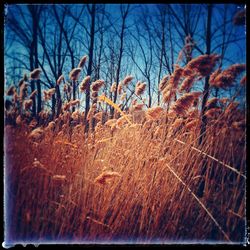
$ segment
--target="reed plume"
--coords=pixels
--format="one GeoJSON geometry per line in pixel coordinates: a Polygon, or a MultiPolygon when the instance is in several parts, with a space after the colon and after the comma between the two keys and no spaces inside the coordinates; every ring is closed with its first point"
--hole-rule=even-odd
{"type": "Polygon", "coordinates": [[[190,92],[192,93],[187,93],[183,95],[183,96],[178,99],[177,100],[171,107],[170,111],[172,111],[179,115],[185,116],[188,111],[189,108],[193,105],[195,100],[203,93],[199,92],[190,92]]]}
{"type": "Polygon", "coordinates": [[[213,69],[218,61],[221,57],[220,56],[215,54],[210,54],[212,55],[202,55],[198,57],[193,59],[185,66],[184,71],[183,69],[184,74],[188,75],[188,72],[195,72],[199,74],[200,76],[204,77],[210,75],[213,69]]]}
{"type": "Polygon", "coordinates": [[[126,100],[126,97],[127,95],[125,91],[121,96],[120,99],[120,101],[122,101],[126,100]]]}
{"type": "Polygon", "coordinates": [[[25,82],[21,85],[20,90],[20,95],[19,93],[20,100],[23,100],[26,96],[27,98],[28,93],[27,95],[28,91],[28,88],[27,90],[28,84],[25,82]]]}
{"type": "Polygon", "coordinates": [[[187,91],[187,92],[190,91],[191,88],[195,80],[195,76],[193,75],[191,76],[189,76],[184,79],[179,89],[180,92],[187,91]]]}
{"type": "Polygon", "coordinates": [[[64,76],[62,75],[58,78],[57,83],[57,85],[60,85],[61,82],[64,81],[64,76]]]}
{"type": "Polygon", "coordinates": [[[70,72],[69,76],[70,80],[74,81],[78,80],[79,77],[81,72],[81,68],[75,68],[70,72]]]}
{"type": "Polygon", "coordinates": [[[151,108],[149,108],[147,109],[145,115],[146,113],[146,117],[149,119],[155,120],[159,120],[162,116],[163,112],[164,111],[162,107],[158,106],[151,108]]]}
{"type": "Polygon", "coordinates": [[[17,91],[16,90],[15,86],[10,86],[10,88],[8,89],[6,94],[10,96],[15,95],[13,94],[17,91]]]}
{"type": "Polygon", "coordinates": [[[91,78],[90,76],[86,76],[82,81],[79,86],[79,88],[80,92],[84,92],[86,90],[91,78]]]}
{"type": "Polygon", "coordinates": [[[104,84],[105,83],[104,80],[97,80],[91,84],[91,90],[93,91],[97,91],[97,93],[104,84]]]}
{"type": "Polygon", "coordinates": [[[242,85],[246,85],[246,75],[244,76],[243,77],[240,81],[241,86],[242,85]]]}
{"type": "Polygon", "coordinates": [[[28,110],[32,107],[33,103],[33,102],[30,98],[29,100],[25,100],[23,103],[24,109],[26,110],[28,110]]]}
{"type": "Polygon", "coordinates": [[[145,105],[144,103],[138,103],[140,104],[136,104],[132,106],[132,109],[136,111],[142,110],[145,105]]]}
{"type": "Polygon", "coordinates": [[[88,58],[88,56],[86,55],[82,57],[78,65],[78,68],[83,68],[88,58]]]}
{"type": "Polygon", "coordinates": [[[80,105],[80,100],[78,99],[74,100],[71,100],[69,103],[69,104],[72,108],[72,106],[80,105]]]}
{"type": "Polygon", "coordinates": [[[29,139],[36,141],[37,141],[41,140],[44,136],[44,131],[43,129],[39,127],[39,128],[34,129],[29,135],[29,137],[28,135],[29,139]]]}
{"type": "Polygon", "coordinates": [[[165,75],[167,76],[164,76],[161,80],[159,84],[159,90],[162,92],[165,88],[166,87],[170,76],[169,75],[165,75]]]}
{"type": "Polygon", "coordinates": [[[126,86],[132,81],[134,77],[130,75],[128,76],[126,76],[122,82],[124,86],[126,86]]]}
{"type": "Polygon", "coordinates": [[[243,9],[237,12],[236,13],[233,18],[233,24],[238,26],[245,25],[246,23],[246,11],[247,10],[243,9]]]}
{"type": "Polygon", "coordinates": [[[123,85],[121,81],[118,85],[118,87],[117,91],[120,96],[123,90],[123,85]]]}
{"type": "Polygon", "coordinates": [[[246,65],[244,64],[235,64],[230,66],[225,70],[223,71],[214,78],[212,82],[210,82],[210,85],[219,88],[223,88],[225,89],[231,86],[234,82],[238,75],[245,71],[246,67],[246,65]]]}
{"type": "Polygon", "coordinates": [[[92,91],[91,93],[91,97],[94,101],[98,96],[98,91],[92,91]]]}
{"type": "Polygon", "coordinates": [[[143,94],[146,88],[146,83],[137,82],[135,90],[135,94],[139,96],[143,94]]]}
{"type": "Polygon", "coordinates": [[[40,75],[42,71],[40,68],[37,68],[33,70],[30,74],[30,78],[33,80],[35,80],[40,79],[40,75]]]}
{"type": "Polygon", "coordinates": [[[215,107],[216,108],[212,108],[205,112],[205,116],[210,119],[217,119],[221,113],[222,112],[221,108],[215,107]]]}
{"type": "Polygon", "coordinates": [[[209,109],[218,107],[217,106],[217,104],[219,99],[215,97],[210,99],[209,99],[206,104],[206,108],[209,109]]]}
{"type": "Polygon", "coordinates": [[[115,82],[111,85],[110,92],[113,93],[116,91],[116,82],[115,82]]]}

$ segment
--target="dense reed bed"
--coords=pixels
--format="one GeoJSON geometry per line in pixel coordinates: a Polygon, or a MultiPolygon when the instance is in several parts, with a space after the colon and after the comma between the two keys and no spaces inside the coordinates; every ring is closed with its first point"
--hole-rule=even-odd
{"type": "MultiPolygon", "coordinates": [[[[190,92],[190,87],[194,82],[196,77],[202,77],[210,75],[218,57],[213,55],[194,59],[184,68],[176,67],[174,75],[164,78],[160,84],[164,105],[145,109],[143,103],[132,102],[129,111],[122,111],[108,99],[98,95],[98,91],[105,83],[101,79],[92,83],[93,101],[87,119],[90,124],[89,132],[85,133],[84,114],[78,110],[73,112],[71,108],[80,104],[78,99],[64,104],[61,114],[55,119],[43,110],[38,119],[31,118],[29,107],[25,106],[22,114],[15,106],[5,112],[5,204],[6,234],[9,242],[28,242],[59,241],[82,242],[129,242],[133,243],[180,242],[209,242],[240,243],[245,242],[246,232],[245,196],[246,172],[245,115],[233,98],[212,98],[208,100],[205,113],[207,122],[202,142],[199,144],[201,120],[200,102],[202,97],[202,92],[190,92]],[[105,101],[115,108],[115,118],[111,119],[102,107],[105,101]],[[205,60],[212,67],[204,69],[201,62],[205,60]],[[180,85],[180,78],[191,80],[180,85]],[[176,92],[183,93],[176,99],[176,92]],[[178,85],[182,86],[179,92],[178,85]]],[[[232,67],[228,70],[219,72],[212,84],[222,85],[228,75],[227,88],[244,69],[243,65],[232,67]]],[[[139,82],[136,86],[136,95],[142,94],[146,86],[139,82]]],[[[84,91],[91,78],[86,77],[79,87],[84,91]]],[[[134,78],[130,77],[124,79],[123,88],[134,78]]],[[[54,91],[47,91],[45,96],[48,100],[54,91]]],[[[79,73],[80,68],[76,68],[71,77],[79,73]]],[[[12,88],[13,96],[17,93],[12,88]]],[[[21,88],[19,96],[24,92],[21,88]]]]}

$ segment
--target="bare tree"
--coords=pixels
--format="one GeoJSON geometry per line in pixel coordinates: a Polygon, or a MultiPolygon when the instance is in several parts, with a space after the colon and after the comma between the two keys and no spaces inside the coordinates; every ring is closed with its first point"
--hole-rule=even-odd
{"type": "MultiPolygon", "coordinates": [[[[113,100],[115,104],[117,100],[118,89],[118,85],[120,80],[120,76],[122,60],[124,49],[124,41],[126,26],[126,21],[129,13],[130,5],[125,5],[127,6],[121,5],[120,6],[120,10],[122,21],[121,29],[119,33],[117,32],[119,34],[120,46],[119,50],[118,63],[116,73],[116,87],[114,95],[114,99],[113,100]]],[[[112,118],[114,114],[114,110],[112,107],[111,112],[111,116],[112,118]]]]}

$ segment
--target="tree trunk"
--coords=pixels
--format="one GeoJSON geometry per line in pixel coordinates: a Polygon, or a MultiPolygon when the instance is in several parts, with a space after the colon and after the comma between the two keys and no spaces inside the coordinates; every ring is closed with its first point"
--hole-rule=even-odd
{"type": "MultiPolygon", "coordinates": [[[[73,100],[77,99],[76,98],[76,81],[74,80],[72,81],[73,91],[73,100]]],[[[76,111],[75,110],[75,106],[72,107],[72,112],[76,111]]]]}
{"type": "Polygon", "coordinates": [[[60,115],[61,111],[62,103],[60,90],[59,85],[56,85],[56,97],[57,101],[56,99],[57,105],[56,117],[58,117],[60,115]]]}
{"type": "MultiPolygon", "coordinates": [[[[38,6],[34,6],[33,13],[32,12],[33,30],[33,42],[34,48],[35,68],[37,68],[39,67],[38,58],[38,29],[39,13],[38,6]]],[[[41,85],[40,80],[38,80],[36,81],[37,89],[37,115],[41,110],[41,85]]]]}
{"type": "MultiPolygon", "coordinates": [[[[209,94],[209,80],[210,76],[207,76],[205,79],[205,84],[203,92],[203,96],[201,113],[201,117],[202,121],[201,124],[201,128],[200,135],[199,144],[201,144],[205,134],[206,130],[207,119],[205,115],[204,115],[206,111],[206,104],[209,94]]],[[[210,54],[211,46],[211,25],[212,9],[212,5],[210,4],[208,4],[208,11],[207,22],[206,41],[206,54],[208,55],[210,54]]]]}
{"type": "MultiPolygon", "coordinates": [[[[120,78],[120,74],[121,66],[123,51],[123,41],[124,37],[125,23],[125,18],[123,18],[121,33],[120,38],[120,45],[119,56],[118,65],[116,73],[116,89],[114,94],[114,98],[113,102],[116,103],[118,90],[118,86],[120,78]]],[[[111,118],[113,118],[114,114],[114,109],[112,106],[111,111],[111,118]]]]}
{"type": "MultiPolygon", "coordinates": [[[[209,77],[208,75],[205,79],[205,84],[203,94],[202,106],[201,115],[201,128],[199,142],[199,144],[200,146],[204,138],[206,132],[206,128],[207,120],[206,116],[204,115],[206,111],[206,104],[209,94],[209,77]]],[[[212,5],[210,4],[208,4],[208,11],[207,24],[206,43],[206,54],[210,54],[211,40],[211,25],[212,9],[212,5]]],[[[202,180],[199,184],[197,191],[197,196],[199,197],[203,197],[204,192],[205,188],[205,181],[203,178],[202,180]]],[[[207,168],[207,162],[208,161],[204,160],[202,165],[201,176],[204,176],[206,172],[207,168]]]]}
{"type": "Polygon", "coordinates": [[[149,96],[148,101],[148,107],[151,108],[152,101],[151,90],[151,84],[150,77],[147,78],[148,82],[148,92],[149,96]]]}
{"type": "MultiPolygon", "coordinates": [[[[89,57],[89,61],[87,71],[87,75],[91,75],[92,70],[93,58],[94,45],[95,31],[95,16],[96,8],[95,4],[92,4],[91,15],[91,31],[90,38],[89,57]]],[[[90,86],[88,83],[86,91],[86,95],[85,114],[84,118],[85,128],[85,132],[87,132],[89,127],[89,125],[87,121],[87,116],[90,106],[90,86]]]]}

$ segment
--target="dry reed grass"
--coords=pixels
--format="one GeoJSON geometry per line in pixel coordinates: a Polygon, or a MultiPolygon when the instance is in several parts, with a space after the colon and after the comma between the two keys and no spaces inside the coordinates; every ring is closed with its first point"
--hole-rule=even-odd
{"type": "MultiPolygon", "coordinates": [[[[39,120],[30,117],[30,112],[20,112],[14,108],[6,111],[5,138],[5,174],[8,210],[6,216],[7,225],[6,232],[10,240],[15,242],[68,240],[73,241],[114,241],[119,240],[137,243],[164,242],[192,240],[202,242],[212,241],[230,243],[240,243],[245,242],[246,205],[245,200],[246,170],[245,115],[232,100],[214,98],[208,100],[206,115],[209,120],[202,144],[198,144],[201,122],[200,111],[194,102],[200,99],[200,92],[192,92],[184,94],[174,102],[169,111],[159,106],[143,110],[144,104],[138,104],[134,101],[129,112],[124,111],[104,95],[98,96],[98,102],[92,105],[87,116],[88,121],[97,120],[97,126],[86,135],[83,120],[84,114],[77,110],[71,113],[70,107],[80,104],[80,100],[68,101],[57,119],[50,120],[50,113],[44,110],[39,113],[39,120]],[[119,115],[116,119],[108,119],[99,107],[105,103],[113,107],[119,115]]],[[[218,58],[216,55],[206,56],[191,60],[186,69],[177,66],[173,75],[164,77],[159,87],[163,94],[163,103],[170,100],[164,96],[169,91],[172,98],[184,73],[188,74],[188,67],[193,68],[203,76],[211,72],[218,58]],[[210,64],[209,69],[205,70],[203,61],[210,64]]],[[[97,92],[105,83],[101,79],[92,84],[92,90],[97,92]]],[[[134,77],[128,76],[118,86],[118,94],[123,85],[127,85],[134,77]]],[[[180,88],[186,91],[190,89],[193,76],[187,76],[190,81],[180,88]]],[[[88,75],[79,86],[83,92],[90,80],[88,75]]],[[[82,70],[78,67],[71,75],[72,80],[76,80],[82,70]]],[[[25,101],[24,89],[24,81],[21,85],[20,99],[25,101]]],[[[45,92],[47,96],[55,91],[50,90],[45,92]]]]}

